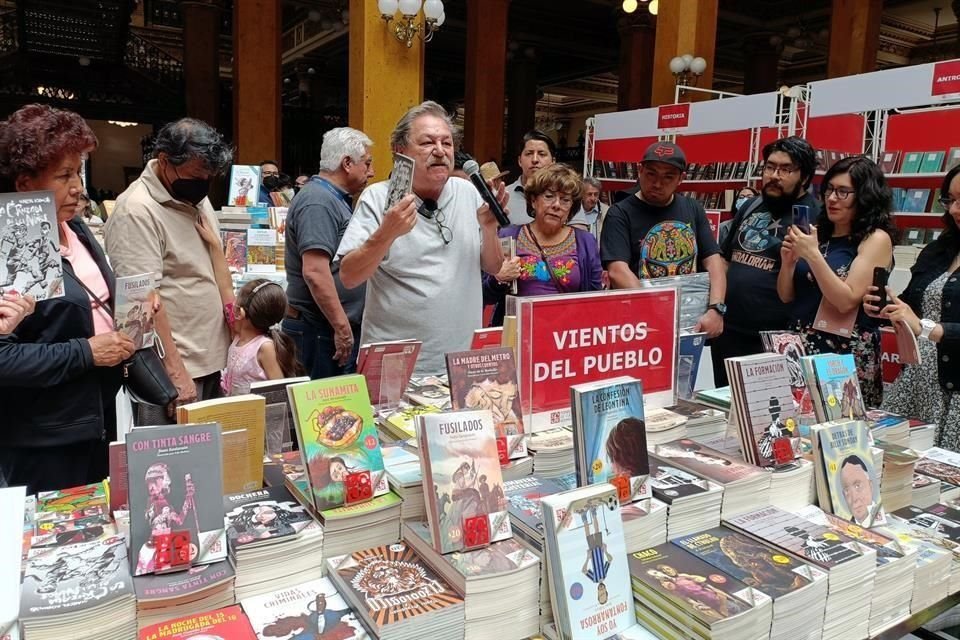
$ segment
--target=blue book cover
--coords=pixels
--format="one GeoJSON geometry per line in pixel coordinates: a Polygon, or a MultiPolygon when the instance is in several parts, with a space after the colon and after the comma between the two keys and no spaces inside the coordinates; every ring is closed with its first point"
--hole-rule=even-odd
{"type": "Polygon", "coordinates": [[[820,422],[844,419],[866,419],[866,410],[859,385],[855,360],[852,354],[824,354],[813,356],[806,356],[802,359],[811,361],[819,394],[817,417],[820,422]]]}
{"type": "Polygon", "coordinates": [[[678,362],[677,366],[678,380],[677,389],[679,397],[686,400],[692,400],[701,358],[706,338],[706,332],[684,334],[678,337],[678,362]]]}
{"type": "Polygon", "coordinates": [[[600,382],[570,387],[573,407],[574,451],[579,486],[610,482],[617,478],[629,478],[629,498],[623,501],[633,501],[646,498],[650,495],[647,480],[649,473],[644,416],[642,381],[628,377],[622,377],[600,382]]]}
{"type": "Polygon", "coordinates": [[[558,631],[565,640],[594,640],[608,637],[624,631],[636,623],[633,596],[619,502],[616,491],[610,484],[581,488],[543,498],[542,502],[552,588],[551,597],[556,606],[558,631]]]}

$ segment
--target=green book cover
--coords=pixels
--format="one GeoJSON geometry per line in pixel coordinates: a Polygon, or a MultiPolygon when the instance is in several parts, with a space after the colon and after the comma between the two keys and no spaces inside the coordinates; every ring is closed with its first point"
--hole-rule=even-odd
{"type": "Polygon", "coordinates": [[[905,154],[901,169],[901,174],[914,174],[919,172],[924,155],[924,152],[909,152],[905,154]]]}
{"type": "Polygon", "coordinates": [[[921,162],[920,171],[922,173],[937,173],[941,172],[945,155],[944,151],[928,151],[923,153],[923,158],[921,162]]]}
{"type": "Polygon", "coordinates": [[[316,509],[322,511],[345,504],[347,500],[346,484],[349,475],[369,470],[373,496],[383,495],[389,491],[380,446],[365,379],[362,375],[345,375],[288,386],[288,393],[296,422],[296,430],[316,509]]]}

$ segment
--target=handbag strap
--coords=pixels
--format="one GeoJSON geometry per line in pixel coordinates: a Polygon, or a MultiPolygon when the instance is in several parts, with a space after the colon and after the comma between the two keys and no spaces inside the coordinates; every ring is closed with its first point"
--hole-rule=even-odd
{"type": "Polygon", "coordinates": [[[63,269],[63,273],[68,276],[82,288],[99,307],[105,309],[109,312],[114,324],[114,328],[116,328],[115,317],[115,312],[113,304],[106,302],[98,296],[80,279],[68,269],[63,269]]]}
{"type": "Polygon", "coordinates": [[[524,227],[526,230],[527,234],[532,240],[538,250],[543,261],[547,272],[553,282],[559,293],[566,293],[567,291],[556,276],[551,267],[545,252],[528,223],[524,227]]]}

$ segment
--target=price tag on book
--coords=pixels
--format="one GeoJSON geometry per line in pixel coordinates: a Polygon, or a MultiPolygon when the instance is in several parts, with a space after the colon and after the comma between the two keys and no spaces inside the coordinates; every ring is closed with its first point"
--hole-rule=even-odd
{"type": "Polygon", "coordinates": [[[631,487],[630,478],[627,474],[614,475],[609,479],[609,483],[613,485],[617,490],[618,497],[621,503],[629,501],[631,497],[631,487]]]}
{"type": "Polygon", "coordinates": [[[347,474],[344,482],[345,486],[345,505],[349,505],[364,502],[370,500],[373,496],[373,488],[369,471],[361,471],[347,474]]]}
{"type": "Polygon", "coordinates": [[[474,517],[464,518],[462,524],[464,549],[467,550],[485,546],[490,543],[490,532],[488,519],[486,515],[479,515],[474,517]]]}
{"type": "Polygon", "coordinates": [[[496,438],[497,451],[500,467],[505,466],[509,464],[510,460],[507,440],[506,436],[501,436],[496,438]]]}
{"type": "Polygon", "coordinates": [[[160,573],[185,569],[190,566],[190,555],[191,539],[189,531],[173,531],[166,534],[154,534],[152,539],[154,547],[154,571],[160,573]]]}

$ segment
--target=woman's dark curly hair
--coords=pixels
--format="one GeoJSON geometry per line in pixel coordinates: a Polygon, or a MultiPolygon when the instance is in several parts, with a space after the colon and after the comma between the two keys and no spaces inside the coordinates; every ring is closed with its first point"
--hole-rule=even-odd
{"type": "Polygon", "coordinates": [[[30,104],[19,109],[0,124],[0,192],[12,192],[16,190],[16,180],[22,176],[35,177],[67,153],[88,153],[98,146],[97,138],[82,117],[73,112],[54,108],[44,104],[30,104]]]}
{"type": "MultiPolygon", "coordinates": [[[[892,243],[896,244],[899,235],[892,217],[893,202],[892,191],[887,182],[881,169],[875,162],[864,156],[850,156],[835,163],[825,174],[819,188],[821,199],[825,200],[824,191],[834,177],[848,173],[855,190],[854,194],[856,210],[852,223],[850,240],[855,246],[876,230],[886,231],[892,243]]],[[[816,222],[819,240],[824,241],[833,236],[834,225],[828,218],[826,205],[821,210],[816,222]]]]}

